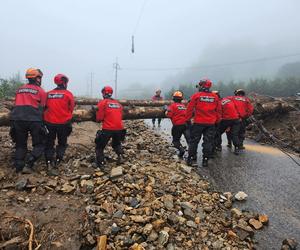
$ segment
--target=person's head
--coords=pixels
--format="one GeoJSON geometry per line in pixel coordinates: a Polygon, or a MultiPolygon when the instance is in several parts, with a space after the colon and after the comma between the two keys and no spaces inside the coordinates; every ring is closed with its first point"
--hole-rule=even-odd
{"type": "Polygon", "coordinates": [[[156,96],[160,96],[161,94],[161,90],[159,89],[157,90],[156,90],[155,94],[156,96]]]}
{"type": "Polygon", "coordinates": [[[208,91],[212,86],[212,81],[208,79],[202,79],[198,84],[199,91],[208,91]]]}
{"type": "Polygon", "coordinates": [[[54,78],[54,83],[59,87],[61,87],[67,89],[67,85],[69,81],[68,77],[62,74],[57,74],[54,78]]]}
{"type": "Polygon", "coordinates": [[[175,91],[172,96],[173,101],[176,102],[181,102],[183,99],[183,93],[180,91],[175,91]]]}
{"type": "Polygon", "coordinates": [[[237,96],[245,96],[246,94],[244,90],[242,89],[238,89],[234,91],[234,95],[237,96]]]}
{"type": "Polygon", "coordinates": [[[27,69],[25,76],[28,80],[30,84],[34,84],[40,86],[41,86],[43,74],[41,70],[39,69],[34,68],[31,68],[27,69]]]}
{"type": "Polygon", "coordinates": [[[104,86],[106,87],[103,87],[101,91],[102,93],[102,95],[104,99],[111,98],[112,94],[113,94],[113,90],[112,87],[108,86],[104,86]]]}
{"type": "Polygon", "coordinates": [[[211,92],[215,94],[220,98],[221,98],[219,91],[215,90],[211,92]]]}

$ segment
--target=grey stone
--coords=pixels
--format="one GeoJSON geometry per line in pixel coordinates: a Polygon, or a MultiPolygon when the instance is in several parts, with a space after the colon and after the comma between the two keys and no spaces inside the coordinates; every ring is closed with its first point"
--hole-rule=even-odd
{"type": "Polygon", "coordinates": [[[158,240],[158,244],[162,246],[165,246],[167,243],[169,239],[169,235],[168,232],[167,232],[163,230],[161,231],[160,231],[158,240]]]}
{"type": "Polygon", "coordinates": [[[184,209],[183,213],[185,214],[183,215],[189,219],[194,219],[195,217],[195,215],[191,209],[186,208],[187,209],[184,209]]]}
{"type": "Polygon", "coordinates": [[[16,190],[21,191],[25,189],[28,183],[28,179],[27,178],[25,179],[21,179],[17,181],[15,186],[16,190]]]}
{"type": "Polygon", "coordinates": [[[123,175],[123,169],[120,165],[119,167],[112,168],[110,176],[112,178],[116,178],[123,175]]]}
{"type": "Polygon", "coordinates": [[[113,218],[122,218],[124,214],[123,213],[121,210],[116,211],[113,215],[113,218]]]}
{"type": "Polygon", "coordinates": [[[189,220],[188,222],[187,220],[187,226],[190,227],[191,227],[196,229],[197,228],[197,224],[193,221],[189,220]]]}

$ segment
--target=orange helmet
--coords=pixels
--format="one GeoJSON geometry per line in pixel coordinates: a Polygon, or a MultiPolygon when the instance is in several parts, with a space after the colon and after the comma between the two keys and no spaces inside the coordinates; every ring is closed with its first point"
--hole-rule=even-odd
{"type": "Polygon", "coordinates": [[[179,99],[183,99],[183,93],[180,91],[175,91],[173,94],[173,98],[179,99]]]}
{"type": "Polygon", "coordinates": [[[26,73],[25,77],[28,79],[34,79],[38,77],[42,78],[43,76],[43,74],[41,70],[40,69],[30,68],[26,71],[26,73]]]}

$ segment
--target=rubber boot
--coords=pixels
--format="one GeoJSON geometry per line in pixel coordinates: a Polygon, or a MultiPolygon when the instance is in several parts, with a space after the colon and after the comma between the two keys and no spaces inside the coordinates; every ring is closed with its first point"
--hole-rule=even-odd
{"type": "Polygon", "coordinates": [[[52,161],[48,161],[46,162],[47,168],[47,174],[50,176],[58,176],[59,174],[58,167],[57,169],[56,162],[52,161]]]}
{"type": "Polygon", "coordinates": [[[234,152],[235,155],[239,155],[240,151],[240,148],[239,147],[235,147],[234,152]]]}
{"type": "Polygon", "coordinates": [[[179,149],[179,152],[178,157],[182,159],[185,153],[185,148],[181,146],[179,149]]]}
{"type": "Polygon", "coordinates": [[[33,171],[33,166],[35,162],[35,158],[32,156],[30,156],[27,161],[24,168],[22,169],[22,173],[25,174],[31,174],[35,171],[33,171]]]}
{"type": "Polygon", "coordinates": [[[208,165],[208,157],[204,157],[202,161],[202,165],[203,167],[207,167],[208,165]]]}
{"type": "Polygon", "coordinates": [[[197,162],[197,158],[195,157],[190,157],[190,155],[187,159],[187,165],[193,167],[197,167],[198,166],[197,162]]]}
{"type": "Polygon", "coordinates": [[[57,168],[62,162],[62,159],[60,158],[56,158],[56,161],[55,164],[57,168]]]}

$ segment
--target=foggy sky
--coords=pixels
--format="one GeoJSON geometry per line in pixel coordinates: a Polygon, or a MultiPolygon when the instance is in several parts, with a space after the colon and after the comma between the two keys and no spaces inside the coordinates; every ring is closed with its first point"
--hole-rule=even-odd
{"type": "MultiPolygon", "coordinates": [[[[114,86],[112,65],[117,56],[121,67],[119,74],[119,89],[124,89],[135,83],[144,84],[146,88],[161,87],[166,90],[177,78],[188,79],[190,74],[184,70],[172,70],[144,71],[139,69],[158,69],[195,66],[196,65],[224,63],[241,59],[259,58],[264,56],[300,53],[300,0],[178,0],[148,0],[135,35],[135,54],[131,54],[131,37],[144,0],[8,0],[2,0],[0,12],[0,77],[8,77],[19,71],[22,76],[28,67],[39,67],[44,73],[43,87],[48,90],[54,87],[52,80],[55,74],[63,73],[70,77],[69,88],[77,95],[85,95],[91,90],[86,87],[93,71],[93,95],[98,96],[102,87],[108,84],[114,86]],[[130,68],[136,70],[125,70],[130,68]]],[[[262,72],[256,71],[253,65],[243,66],[242,72],[261,75],[264,71],[273,72],[269,63],[262,72]]],[[[191,78],[207,76],[207,71],[198,69],[191,78]]],[[[285,62],[300,60],[300,56],[283,60],[285,62]]],[[[231,74],[231,77],[241,78],[241,74],[231,74]]],[[[284,62],[272,62],[278,65],[284,62]]]]}

